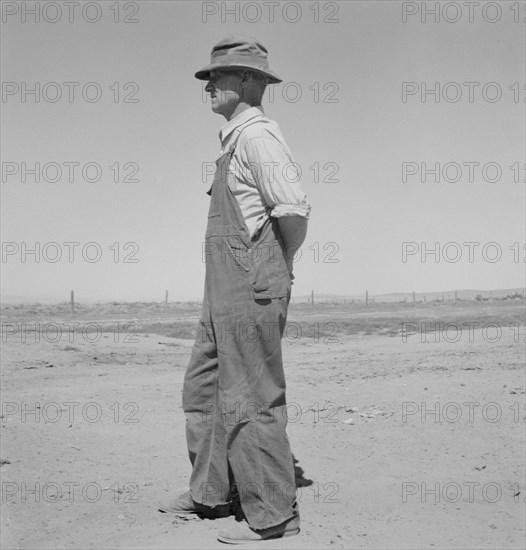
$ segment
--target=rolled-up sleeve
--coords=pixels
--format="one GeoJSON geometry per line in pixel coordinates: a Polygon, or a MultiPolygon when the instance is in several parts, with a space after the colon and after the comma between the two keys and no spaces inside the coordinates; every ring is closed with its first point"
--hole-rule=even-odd
{"type": "Polygon", "coordinates": [[[245,150],[244,161],[251,172],[255,183],[266,205],[271,216],[276,218],[288,216],[299,216],[309,219],[311,207],[300,185],[301,169],[294,161],[292,156],[286,145],[270,134],[259,137],[253,137],[247,140],[245,150]]]}

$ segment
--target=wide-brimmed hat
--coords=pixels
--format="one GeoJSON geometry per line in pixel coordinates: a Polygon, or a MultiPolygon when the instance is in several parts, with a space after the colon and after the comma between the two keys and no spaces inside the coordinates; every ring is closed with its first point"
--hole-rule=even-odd
{"type": "Polygon", "coordinates": [[[268,57],[268,51],[261,43],[254,38],[238,35],[234,35],[226,38],[217,43],[213,48],[211,52],[211,59],[210,63],[194,74],[196,78],[202,80],[210,80],[210,71],[225,68],[246,68],[266,75],[269,79],[269,83],[277,83],[282,82],[278,75],[269,69],[267,55],[268,57]]]}

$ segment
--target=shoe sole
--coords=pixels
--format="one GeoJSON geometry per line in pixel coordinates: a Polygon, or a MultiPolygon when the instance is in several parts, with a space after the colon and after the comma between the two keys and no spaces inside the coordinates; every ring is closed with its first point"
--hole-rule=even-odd
{"type": "Polygon", "coordinates": [[[192,511],[174,510],[161,507],[159,507],[158,510],[163,513],[171,513],[171,514],[184,516],[191,515],[198,515],[198,511],[192,511]]]}
{"type": "Polygon", "coordinates": [[[204,517],[208,519],[217,519],[229,517],[231,515],[229,511],[221,514],[213,515],[215,514],[207,514],[206,512],[202,512],[197,510],[187,510],[189,511],[181,510],[176,510],[160,507],[158,509],[161,513],[166,513],[184,517],[191,516],[198,516],[204,517]]]}
{"type": "Polygon", "coordinates": [[[300,528],[288,531],[264,538],[258,539],[232,539],[218,535],[217,540],[224,543],[231,544],[246,544],[254,542],[264,542],[270,540],[283,538],[285,537],[298,535],[300,532],[300,528]]]}

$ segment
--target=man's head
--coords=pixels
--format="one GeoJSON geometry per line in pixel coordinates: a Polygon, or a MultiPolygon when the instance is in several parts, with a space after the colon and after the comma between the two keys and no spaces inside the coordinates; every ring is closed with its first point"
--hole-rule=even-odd
{"type": "Polygon", "coordinates": [[[244,104],[248,106],[257,106],[261,104],[265,89],[269,80],[266,75],[252,70],[242,69],[216,69],[210,71],[210,75],[205,90],[210,94],[213,111],[230,119],[233,113],[237,110],[239,105],[244,104]]]}
{"type": "Polygon", "coordinates": [[[280,78],[269,68],[266,48],[254,38],[239,36],[231,36],[221,41],[213,47],[211,54],[211,62],[195,74],[196,78],[209,81],[205,90],[211,94],[213,111],[224,115],[228,120],[239,106],[251,106],[260,105],[266,84],[282,82],[280,78]]]}

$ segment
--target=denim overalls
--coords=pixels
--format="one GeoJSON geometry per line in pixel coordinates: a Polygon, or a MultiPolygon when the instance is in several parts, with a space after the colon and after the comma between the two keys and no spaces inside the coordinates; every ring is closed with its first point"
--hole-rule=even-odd
{"type": "Polygon", "coordinates": [[[229,502],[231,483],[235,481],[244,513],[251,528],[262,529],[277,525],[297,514],[293,460],[286,432],[287,417],[281,344],[290,296],[291,282],[276,218],[269,217],[262,228],[251,239],[236,198],[229,187],[229,164],[241,131],[247,126],[262,121],[249,121],[236,130],[230,149],[217,160],[205,239],[206,273],[203,307],[198,332],[184,380],[183,394],[188,450],[193,469],[190,481],[190,492],[194,501],[212,507],[229,502]]]}

